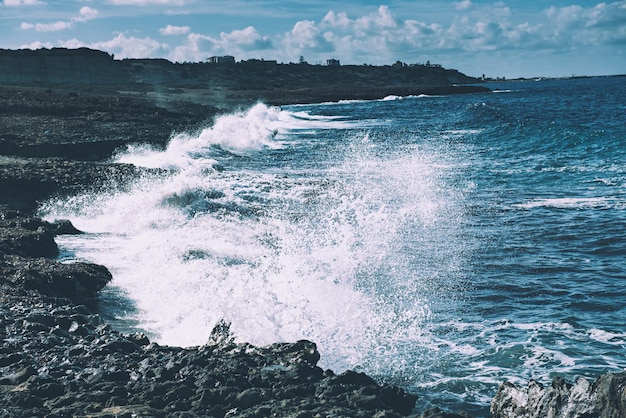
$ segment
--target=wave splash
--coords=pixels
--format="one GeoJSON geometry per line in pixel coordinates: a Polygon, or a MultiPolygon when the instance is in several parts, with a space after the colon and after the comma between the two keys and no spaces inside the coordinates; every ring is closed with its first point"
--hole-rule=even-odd
{"type": "Polygon", "coordinates": [[[333,128],[337,129],[348,128],[350,124],[332,117],[312,116],[302,112],[291,112],[259,103],[249,109],[218,117],[213,125],[195,134],[183,133],[173,136],[165,151],[143,144],[130,146],[116,156],[115,161],[150,168],[159,168],[180,170],[189,168],[204,169],[218,162],[210,156],[221,156],[225,153],[240,156],[249,156],[257,152],[280,149],[285,145],[281,140],[285,139],[287,134],[293,134],[301,131],[320,128],[325,129],[333,128]]]}
{"type": "Polygon", "coordinates": [[[174,136],[165,151],[136,146],[119,155],[117,161],[170,170],[165,174],[145,177],[134,182],[127,191],[98,192],[46,203],[41,212],[48,218],[68,218],[87,235],[58,240],[74,259],[84,259],[107,266],[115,277],[111,287],[127,295],[137,307],[139,326],[161,344],[189,346],[205,344],[213,326],[222,319],[232,323],[231,329],[240,340],[259,345],[305,338],[317,342],[325,365],[336,370],[367,364],[384,369],[388,363],[397,363],[400,350],[416,351],[415,344],[423,338],[422,324],[430,315],[423,292],[425,285],[414,273],[410,245],[421,247],[428,239],[443,248],[449,244],[444,237],[435,237],[437,220],[451,215],[446,197],[440,197],[436,166],[442,160],[415,152],[380,155],[373,151],[375,143],[366,133],[350,132],[345,144],[336,144],[335,160],[322,173],[305,162],[300,166],[269,162],[283,158],[291,163],[290,149],[302,131],[352,128],[350,122],[298,112],[290,112],[259,104],[247,111],[221,117],[197,135],[181,134],[174,136]],[[420,239],[404,237],[409,230],[420,230],[420,239]]]}

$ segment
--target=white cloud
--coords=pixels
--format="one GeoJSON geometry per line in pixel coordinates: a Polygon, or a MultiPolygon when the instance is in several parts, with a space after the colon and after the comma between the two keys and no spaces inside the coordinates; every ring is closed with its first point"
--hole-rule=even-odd
{"type": "Polygon", "coordinates": [[[197,62],[206,60],[209,56],[216,55],[222,55],[226,53],[224,51],[220,51],[218,46],[219,42],[215,39],[209,36],[194,33],[190,33],[187,37],[185,43],[174,48],[169,55],[169,59],[176,62],[181,62],[190,61],[197,62]]]}
{"type": "Polygon", "coordinates": [[[3,3],[6,6],[11,7],[28,6],[46,4],[37,0],[4,0],[3,3]]]}
{"type": "Polygon", "coordinates": [[[397,28],[398,23],[393,15],[392,15],[387,6],[380,6],[377,11],[377,13],[362,17],[355,20],[352,26],[353,30],[358,34],[378,33],[382,30],[387,30],[397,28]]]}
{"type": "Polygon", "coordinates": [[[313,52],[330,51],[334,49],[320,28],[316,26],[313,21],[300,21],[295,24],[291,31],[285,34],[282,40],[283,50],[287,56],[298,57],[305,52],[309,53],[313,52]]]}
{"type": "Polygon", "coordinates": [[[110,3],[114,5],[120,5],[141,6],[154,5],[177,6],[181,6],[186,4],[188,0],[110,0],[110,3]]]}
{"type": "Polygon", "coordinates": [[[592,7],[583,7],[576,5],[561,8],[551,7],[544,12],[551,23],[551,41],[555,44],[583,45],[587,46],[611,43],[626,43],[626,0],[610,3],[600,3],[592,7]]]}
{"type": "Polygon", "coordinates": [[[38,32],[50,32],[67,30],[72,28],[75,23],[79,22],[83,23],[94,19],[100,14],[97,10],[87,6],[84,6],[79,10],[79,14],[68,21],[59,21],[51,23],[34,23],[22,22],[19,29],[26,30],[34,30],[38,32]]]}
{"type": "Polygon", "coordinates": [[[73,26],[73,22],[61,21],[50,23],[40,23],[32,24],[24,22],[20,25],[20,29],[27,30],[31,30],[33,29],[38,32],[50,32],[66,30],[73,26]]]}
{"type": "Polygon", "coordinates": [[[348,29],[351,23],[351,21],[348,17],[346,13],[342,12],[340,13],[336,13],[333,11],[329,11],[323,19],[322,22],[322,26],[325,26],[333,28],[338,28],[344,30],[348,29]]]}
{"type": "Polygon", "coordinates": [[[255,28],[250,26],[242,30],[234,30],[229,33],[222,32],[220,35],[221,43],[224,48],[228,48],[229,46],[233,46],[240,50],[251,51],[264,50],[270,48],[272,44],[268,36],[261,36],[255,28]]]}
{"type": "Polygon", "coordinates": [[[167,25],[167,26],[159,29],[159,33],[162,35],[166,36],[177,35],[184,35],[188,34],[191,30],[192,29],[188,26],[179,26],[167,25]]]}
{"type": "Polygon", "coordinates": [[[27,44],[19,45],[19,49],[31,49],[33,50],[40,49],[44,48],[49,49],[53,48],[55,46],[50,42],[46,42],[37,41],[27,44]]]}
{"type": "Polygon", "coordinates": [[[456,3],[455,2],[455,6],[456,10],[466,10],[470,9],[473,5],[471,1],[472,0],[463,0],[463,1],[456,3]]]}
{"type": "Polygon", "coordinates": [[[86,21],[95,19],[99,14],[98,10],[92,8],[87,6],[83,6],[80,10],[79,12],[79,16],[72,19],[73,21],[86,22],[86,21]]]}
{"type": "Polygon", "coordinates": [[[159,57],[163,55],[169,48],[167,44],[162,44],[155,40],[148,37],[144,38],[126,37],[122,32],[113,39],[108,41],[91,44],[91,47],[97,49],[101,49],[114,54],[120,58],[142,58],[159,57]]]}
{"type": "Polygon", "coordinates": [[[600,3],[595,6],[587,8],[575,5],[559,8],[553,6],[546,10],[545,12],[549,19],[560,29],[595,27],[606,24],[613,26],[622,26],[626,21],[626,1],[620,1],[607,4],[605,3],[600,3]]]}
{"type": "Polygon", "coordinates": [[[187,37],[185,43],[174,48],[168,57],[170,60],[179,62],[192,61],[204,61],[209,57],[215,55],[233,55],[237,59],[245,59],[254,57],[259,58],[268,58],[274,52],[269,52],[273,46],[272,40],[267,36],[262,35],[252,26],[239,30],[234,30],[228,33],[222,32],[218,38],[206,35],[195,33],[190,33],[187,37]]]}
{"type": "Polygon", "coordinates": [[[73,48],[86,47],[105,51],[113,54],[118,58],[156,58],[161,57],[169,50],[169,46],[148,37],[144,38],[128,37],[123,33],[119,33],[116,37],[111,40],[91,43],[85,43],[76,39],[72,39],[67,41],[59,42],[57,46],[68,48],[73,48]]]}

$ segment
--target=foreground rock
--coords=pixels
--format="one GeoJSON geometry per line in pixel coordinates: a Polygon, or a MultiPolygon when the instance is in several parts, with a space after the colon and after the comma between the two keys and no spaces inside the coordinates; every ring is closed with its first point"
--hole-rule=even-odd
{"type": "Polygon", "coordinates": [[[198,129],[207,125],[219,110],[213,106],[172,99],[168,100],[142,94],[120,93],[110,86],[90,86],[80,85],[66,86],[38,84],[37,86],[0,86],[0,155],[50,159],[59,158],[83,161],[100,161],[109,158],[115,150],[131,143],[146,143],[162,147],[167,143],[173,133],[198,129]]]}
{"type": "Polygon", "coordinates": [[[555,378],[550,387],[544,387],[536,381],[531,381],[527,387],[520,387],[507,383],[501,385],[491,405],[491,414],[497,418],[597,418],[622,418],[626,416],[626,372],[612,373],[600,376],[593,384],[583,378],[579,378],[575,384],[571,384],[560,378],[555,378]]]}
{"type": "Polygon", "coordinates": [[[146,171],[127,164],[117,164],[109,161],[114,152],[130,144],[149,144],[155,147],[164,147],[173,133],[196,130],[205,125],[218,111],[213,107],[181,102],[159,102],[143,97],[130,97],[116,93],[100,94],[71,90],[25,87],[6,87],[0,87],[0,202],[28,212],[33,212],[40,202],[55,195],[78,193],[89,188],[110,187],[121,187],[146,171]]]}
{"type": "Polygon", "coordinates": [[[3,344],[0,348],[0,409],[4,416],[118,416],[127,417],[192,416],[209,417],[240,416],[254,417],[285,416],[315,416],[392,417],[409,414],[413,408],[416,398],[395,387],[377,385],[372,379],[362,374],[351,372],[335,375],[316,366],[319,355],[314,344],[307,341],[277,344],[262,348],[233,343],[225,326],[220,327],[208,345],[189,349],[163,347],[151,342],[143,335],[122,335],[112,330],[85,307],[31,293],[26,298],[2,284],[0,318],[3,344]]]}

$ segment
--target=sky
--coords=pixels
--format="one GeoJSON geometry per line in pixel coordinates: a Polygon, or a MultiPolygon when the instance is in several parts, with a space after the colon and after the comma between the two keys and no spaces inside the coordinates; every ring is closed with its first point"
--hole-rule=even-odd
{"type": "Polygon", "coordinates": [[[237,61],[255,58],[287,63],[299,61],[301,56],[311,64],[325,63],[328,58],[338,59],[343,64],[361,64],[384,65],[400,61],[410,64],[430,62],[456,69],[470,76],[505,77],[551,77],[626,74],[626,1],[564,0],[485,1],[481,0],[440,1],[436,0],[340,1],[290,0],[286,1],[254,0],[0,0],[0,48],[8,49],[64,47],[68,48],[89,47],[114,54],[115,58],[165,58],[175,62],[201,62],[211,56],[232,55],[237,61]]]}

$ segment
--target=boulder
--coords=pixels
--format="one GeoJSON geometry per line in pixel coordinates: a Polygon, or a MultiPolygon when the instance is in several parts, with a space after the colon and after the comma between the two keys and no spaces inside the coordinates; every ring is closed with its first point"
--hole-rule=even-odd
{"type": "Polygon", "coordinates": [[[550,386],[546,387],[535,381],[530,381],[527,387],[522,387],[506,382],[501,385],[491,404],[491,413],[494,418],[585,418],[591,417],[602,418],[621,418],[626,417],[626,372],[620,373],[609,373],[601,376],[592,383],[584,378],[580,378],[573,384],[567,382],[561,378],[555,378],[550,386]]]}
{"type": "Polygon", "coordinates": [[[61,298],[66,298],[78,303],[95,296],[97,292],[105,286],[112,278],[111,274],[106,267],[89,263],[74,263],[66,264],[43,258],[28,258],[12,255],[0,255],[0,277],[18,287],[28,290],[35,291],[42,295],[61,298]]]}

